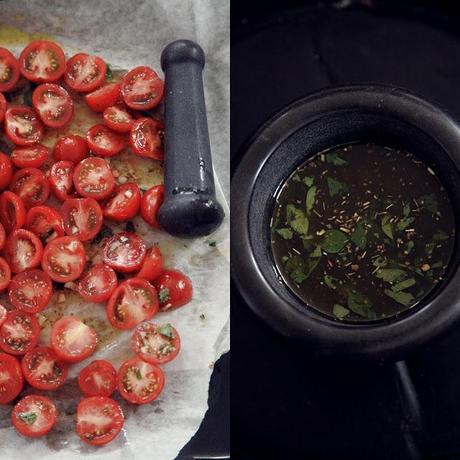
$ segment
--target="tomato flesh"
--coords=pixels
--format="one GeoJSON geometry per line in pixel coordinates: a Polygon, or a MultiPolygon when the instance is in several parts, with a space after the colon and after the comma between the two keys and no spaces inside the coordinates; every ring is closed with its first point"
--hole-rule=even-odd
{"type": "Polygon", "coordinates": [[[34,144],[40,142],[44,129],[42,124],[35,112],[30,108],[23,106],[14,106],[7,109],[4,122],[5,132],[12,143],[21,146],[25,146],[34,144]]]}
{"type": "Polygon", "coordinates": [[[158,120],[147,118],[138,118],[132,125],[130,133],[130,145],[132,150],[136,155],[157,160],[162,160],[164,155],[164,124],[158,120]]]}
{"type": "Polygon", "coordinates": [[[25,223],[26,215],[26,210],[22,199],[14,193],[9,191],[5,191],[0,196],[0,220],[4,228],[7,232],[11,232],[22,227],[25,223]]]}
{"type": "Polygon", "coordinates": [[[48,148],[40,144],[35,144],[35,145],[24,147],[18,147],[13,150],[11,156],[11,160],[14,165],[18,168],[26,168],[30,167],[39,168],[45,163],[48,157],[49,153],[48,148]]]}
{"type": "MultiPolygon", "coordinates": [[[[11,276],[11,270],[9,265],[7,261],[2,257],[0,257],[0,292],[4,291],[9,285],[10,284],[11,276]]],[[[2,316],[0,313],[0,317],[2,316]]],[[[1,324],[1,320],[0,318],[0,322],[1,324]]]]}
{"type": "Polygon", "coordinates": [[[83,274],[78,283],[78,291],[82,298],[88,302],[101,303],[107,301],[117,286],[118,282],[115,272],[112,268],[104,264],[96,264],[83,274]]]}
{"type": "Polygon", "coordinates": [[[141,199],[141,194],[138,186],[134,183],[126,183],[117,187],[114,192],[114,196],[108,200],[104,208],[104,216],[109,219],[118,222],[128,221],[136,216],[140,207],[141,199]]]}
{"type": "Polygon", "coordinates": [[[28,209],[34,206],[37,206],[45,203],[48,198],[50,191],[50,186],[48,180],[40,169],[36,168],[23,168],[16,172],[13,177],[12,181],[10,185],[10,190],[19,196],[22,200],[26,208],[28,209]]]}
{"type": "Polygon", "coordinates": [[[120,272],[127,273],[135,271],[141,267],[146,255],[146,247],[145,243],[140,237],[133,233],[125,232],[121,232],[112,236],[105,244],[103,248],[103,256],[104,262],[115,270],[120,272]]]}
{"type": "Polygon", "coordinates": [[[83,394],[88,397],[93,396],[103,396],[108,397],[115,391],[117,384],[117,373],[112,364],[104,360],[95,360],[79,372],[78,377],[78,385],[83,394]]]}
{"type": "Polygon", "coordinates": [[[160,310],[165,311],[177,308],[186,304],[192,299],[193,291],[191,280],[183,273],[177,270],[165,270],[153,283],[158,292],[160,304],[160,310]]]}
{"type": "Polygon", "coordinates": [[[17,310],[12,310],[7,313],[7,317],[0,329],[0,348],[5,352],[14,355],[23,355],[34,348],[38,343],[40,331],[40,327],[37,319],[33,316],[27,313],[17,310]]]}
{"type": "Polygon", "coordinates": [[[64,220],[64,228],[66,233],[70,236],[76,237],[81,241],[88,241],[95,237],[101,229],[103,222],[103,216],[101,208],[97,201],[92,198],[75,198],[66,200],[61,207],[61,214],[64,220]]]}
{"type": "Polygon", "coordinates": [[[126,105],[130,108],[136,110],[146,110],[151,109],[158,105],[162,99],[164,91],[164,84],[155,71],[148,67],[144,66],[140,66],[133,69],[124,76],[121,85],[121,94],[126,105]]]}
{"type": "Polygon", "coordinates": [[[13,176],[13,167],[12,162],[9,156],[2,152],[0,152],[0,190],[6,189],[10,183],[13,176]]]}
{"type": "Polygon", "coordinates": [[[153,246],[147,250],[146,257],[139,272],[135,275],[148,281],[152,281],[159,277],[163,270],[164,263],[162,255],[159,246],[153,246]]]}
{"type": "Polygon", "coordinates": [[[15,406],[11,414],[12,423],[16,430],[21,434],[28,437],[36,438],[45,435],[52,429],[56,422],[57,418],[57,411],[53,402],[47,397],[39,395],[28,395],[21,399],[15,406]]]}
{"type": "Polygon", "coordinates": [[[155,228],[160,228],[157,218],[158,211],[162,204],[164,200],[164,185],[158,185],[153,187],[152,187],[145,192],[142,197],[140,209],[141,215],[145,222],[151,226],[155,228]]]}
{"type": "Polygon", "coordinates": [[[74,188],[73,182],[74,164],[70,161],[59,161],[54,163],[50,171],[49,180],[50,188],[57,199],[63,201],[76,195],[74,188]]]}
{"type": "Polygon", "coordinates": [[[18,273],[28,269],[37,267],[40,263],[43,252],[43,246],[39,238],[35,234],[28,230],[24,229],[18,229],[9,234],[6,240],[5,249],[5,257],[8,262],[13,273],[18,273]]]}
{"type": "Polygon", "coordinates": [[[4,353],[0,353],[0,404],[7,404],[17,397],[21,391],[23,386],[23,375],[21,371],[21,367],[17,359],[13,356],[4,353]]]}
{"type": "Polygon", "coordinates": [[[70,161],[74,163],[78,163],[79,162],[88,156],[89,150],[88,144],[84,138],[78,135],[71,134],[60,138],[55,145],[53,152],[53,156],[56,161],[70,161]]]}
{"type": "Polygon", "coordinates": [[[87,133],[87,141],[90,148],[95,154],[105,157],[111,157],[121,152],[127,145],[127,141],[126,137],[119,133],[113,131],[103,124],[99,124],[90,128],[87,133]]]}
{"type": "Polygon", "coordinates": [[[20,76],[19,65],[14,55],[8,50],[0,47],[0,93],[11,91],[16,85],[18,81],[20,76]]]}
{"type": "Polygon", "coordinates": [[[46,243],[56,238],[65,234],[63,221],[61,215],[53,208],[46,206],[37,206],[32,208],[27,212],[26,221],[26,228],[38,236],[43,243],[46,243]]]}
{"type": "Polygon", "coordinates": [[[87,104],[93,111],[98,112],[103,112],[107,108],[111,106],[115,105],[120,97],[120,83],[112,83],[101,87],[93,92],[86,95],[85,100],[87,104]]]}
{"type": "Polygon", "coordinates": [[[6,308],[2,305],[0,305],[0,328],[5,321],[7,316],[7,312],[6,308]]]}
{"type": "Polygon", "coordinates": [[[73,176],[73,180],[75,188],[80,195],[84,197],[93,198],[97,200],[107,198],[112,192],[115,187],[115,179],[109,166],[104,159],[96,157],[92,157],[82,160],[76,167],[73,176]]]}
{"type": "Polygon", "coordinates": [[[79,53],[67,61],[67,67],[64,76],[65,81],[68,86],[74,90],[80,92],[89,92],[93,91],[102,85],[105,80],[106,70],[106,64],[101,58],[83,53],[79,53]]]}

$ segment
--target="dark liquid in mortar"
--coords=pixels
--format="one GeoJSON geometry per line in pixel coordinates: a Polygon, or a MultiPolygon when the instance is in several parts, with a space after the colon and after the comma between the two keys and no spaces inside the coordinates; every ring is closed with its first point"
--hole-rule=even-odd
{"type": "Polygon", "coordinates": [[[271,224],[272,250],[276,266],[282,279],[305,304],[339,320],[366,321],[391,317],[414,306],[429,293],[444,276],[452,253],[454,242],[454,215],[446,192],[433,170],[410,153],[373,144],[354,144],[335,148],[317,155],[296,169],[278,191],[271,224]]]}

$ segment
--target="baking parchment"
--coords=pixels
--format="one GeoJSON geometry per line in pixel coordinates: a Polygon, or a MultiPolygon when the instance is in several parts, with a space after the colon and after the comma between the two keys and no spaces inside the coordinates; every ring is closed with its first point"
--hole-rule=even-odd
{"type": "MultiPolygon", "coordinates": [[[[148,228],[140,220],[136,220],[136,231],[150,242],[158,242],[166,255],[166,264],[184,271],[190,276],[194,285],[194,297],[191,303],[179,310],[162,314],[153,319],[159,322],[170,322],[180,331],[182,342],[181,352],[176,360],[164,366],[166,385],[158,400],[149,405],[133,406],[115,396],[122,406],[127,420],[119,438],[103,448],[93,448],[82,443],[75,433],[75,408],[81,396],[75,382],[75,375],[89,360],[72,368],[69,381],[62,389],[49,394],[56,402],[60,414],[57,426],[44,438],[32,440],[17,435],[10,423],[11,405],[0,406],[0,459],[50,459],[69,460],[87,456],[94,459],[144,459],[171,460],[197,430],[207,408],[208,385],[213,363],[229,346],[229,265],[228,212],[226,208],[226,219],[222,227],[209,237],[192,240],[182,240],[148,228]]],[[[77,51],[98,54],[116,68],[128,69],[137,65],[149,65],[161,74],[160,53],[169,42],[179,38],[195,39],[204,49],[207,57],[204,77],[209,126],[214,166],[223,188],[217,184],[219,198],[223,203],[229,195],[229,0],[160,0],[100,1],[0,0],[0,44],[17,52],[32,38],[46,38],[58,41],[69,55],[77,51]]],[[[94,358],[110,359],[116,366],[130,355],[128,344],[130,333],[124,333],[100,347],[94,358]]],[[[79,316],[90,315],[104,320],[104,310],[100,305],[84,304],[76,294],[71,309],[79,316]]]]}

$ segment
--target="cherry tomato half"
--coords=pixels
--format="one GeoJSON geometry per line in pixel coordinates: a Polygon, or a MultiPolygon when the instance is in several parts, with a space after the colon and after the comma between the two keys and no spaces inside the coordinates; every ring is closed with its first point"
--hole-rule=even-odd
{"type": "Polygon", "coordinates": [[[7,92],[12,90],[16,85],[18,81],[20,76],[19,65],[14,55],[10,51],[5,48],[0,48],[0,92],[7,92]]]}
{"type": "Polygon", "coordinates": [[[93,111],[98,112],[103,112],[107,108],[116,104],[120,97],[120,83],[112,83],[104,86],[90,93],[85,96],[85,100],[87,104],[93,111]]]}
{"type": "Polygon", "coordinates": [[[135,276],[144,279],[148,281],[152,281],[159,277],[163,271],[164,264],[162,255],[160,250],[158,246],[153,246],[147,250],[147,253],[141,268],[139,272],[135,276]]]}
{"type": "Polygon", "coordinates": [[[30,108],[23,106],[12,106],[7,109],[4,122],[5,132],[12,143],[21,146],[25,146],[34,144],[40,142],[44,129],[42,124],[35,112],[30,108]]]}
{"type": "Polygon", "coordinates": [[[24,168],[19,170],[14,174],[10,186],[10,190],[21,198],[24,204],[27,209],[43,204],[48,198],[50,190],[50,186],[48,181],[43,172],[37,168],[24,168]]]}
{"type": "Polygon", "coordinates": [[[101,123],[90,128],[87,133],[87,141],[90,148],[95,154],[106,157],[110,157],[115,155],[122,151],[127,145],[127,141],[126,137],[109,129],[109,128],[101,123]]]}
{"type": "Polygon", "coordinates": [[[48,83],[40,85],[33,91],[32,102],[34,108],[44,125],[53,128],[60,128],[69,124],[73,116],[73,101],[69,94],[63,87],[56,84],[48,83]]]}
{"type": "Polygon", "coordinates": [[[105,263],[113,268],[114,270],[125,273],[136,271],[141,267],[146,255],[146,246],[144,241],[137,234],[126,232],[121,232],[114,235],[104,244],[103,251],[103,259],[105,263]]]}
{"type": "Polygon", "coordinates": [[[9,156],[2,152],[0,152],[0,190],[4,190],[10,183],[13,176],[13,168],[11,160],[9,156]]]}
{"type": "Polygon", "coordinates": [[[93,157],[82,160],[75,168],[73,178],[75,188],[80,195],[84,197],[93,198],[97,200],[109,197],[115,187],[115,179],[107,162],[103,158],[93,157]]]}
{"type": "Polygon", "coordinates": [[[4,247],[6,238],[6,233],[4,228],[2,224],[0,222],[0,249],[1,251],[4,247]]]}
{"type": "Polygon", "coordinates": [[[74,164],[70,161],[59,161],[54,163],[50,170],[49,179],[50,188],[57,199],[64,201],[69,198],[76,196],[76,194],[73,183],[74,164]]]}
{"type": "Polygon", "coordinates": [[[57,210],[43,205],[34,207],[28,210],[26,218],[26,228],[38,236],[43,243],[47,243],[57,237],[65,235],[63,219],[57,210]]]}
{"type": "Polygon", "coordinates": [[[75,237],[82,241],[88,241],[95,237],[101,229],[103,222],[103,216],[101,208],[97,201],[92,198],[76,198],[66,200],[61,207],[61,212],[64,222],[64,228],[67,235],[75,237]]]}
{"type": "Polygon", "coordinates": [[[103,212],[105,217],[116,222],[123,222],[132,219],[137,215],[141,201],[141,193],[136,183],[125,183],[115,188],[114,196],[109,199],[106,204],[103,212]]]}
{"type": "Polygon", "coordinates": [[[80,92],[89,92],[93,91],[102,85],[105,80],[106,72],[106,64],[101,58],[83,53],[79,53],[68,60],[64,78],[67,85],[74,90],[80,92]]]}
{"type": "Polygon", "coordinates": [[[12,232],[13,230],[21,228],[25,224],[26,214],[26,210],[22,199],[14,193],[10,191],[4,191],[0,197],[0,220],[6,232],[12,232]]]}
{"type": "Polygon", "coordinates": [[[83,274],[78,283],[78,291],[82,298],[88,302],[101,303],[107,301],[117,286],[118,280],[114,270],[106,264],[96,264],[83,274]]]}
{"type": "Polygon", "coordinates": [[[135,120],[130,131],[130,145],[132,150],[136,155],[157,160],[162,160],[164,155],[164,124],[158,120],[149,118],[140,118],[135,120]]]}
{"type": "Polygon", "coordinates": [[[114,131],[121,133],[129,133],[134,121],[133,117],[129,111],[125,108],[114,105],[109,107],[104,110],[103,114],[104,124],[109,128],[114,131]]]}
{"type": "Polygon", "coordinates": [[[39,144],[23,147],[17,147],[12,151],[11,158],[12,163],[18,168],[25,168],[29,167],[40,168],[46,161],[48,157],[49,153],[48,148],[43,145],[39,144]]]}
{"type": "Polygon", "coordinates": [[[35,234],[28,230],[24,229],[17,229],[10,233],[6,239],[5,248],[5,257],[8,262],[13,273],[17,273],[39,266],[43,252],[43,246],[39,238],[35,234]]]}
{"type": "Polygon", "coordinates": [[[7,312],[8,312],[4,306],[2,305],[0,305],[0,328],[5,321],[7,316],[7,312]]]}
{"type": "Polygon", "coordinates": [[[164,185],[158,185],[153,187],[152,187],[145,192],[142,197],[140,209],[141,215],[145,222],[151,226],[155,228],[160,228],[157,218],[158,211],[162,204],[164,199],[164,185]]]}
{"type": "Polygon", "coordinates": [[[110,362],[103,360],[95,360],[81,370],[78,375],[78,385],[83,394],[88,397],[93,396],[102,396],[109,397],[115,390],[117,386],[117,372],[110,362]]]}
{"type": "Polygon", "coordinates": [[[19,65],[21,74],[30,81],[37,83],[53,82],[58,80],[63,74],[65,70],[65,56],[63,50],[55,43],[43,40],[37,40],[30,43],[22,52],[19,58],[19,65]]]}
{"type": "Polygon", "coordinates": [[[9,265],[7,261],[2,257],[0,257],[0,292],[4,291],[9,285],[11,278],[11,270],[9,265]]]}
{"type": "Polygon", "coordinates": [[[124,102],[130,108],[136,110],[145,110],[152,109],[160,103],[163,96],[164,88],[164,84],[155,71],[148,67],[141,66],[133,69],[124,76],[121,85],[121,91],[124,102]]]}
{"type": "Polygon", "coordinates": [[[0,94],[0,123],[3,122],[7,107],[7,103],[5,98],[3,94],[1,92],[0,94]]]}
{"type": "Polygon", "coordinates": [[[12,310],[7,313],[7,317],[0,329],[0,348],[5,352],[14,355],[23,355],[37,346],[39,338],[40,330],[40,326],[37,319],[33,316],[22,311],[16,310],[12,310]]]}
{"type": "Polygon", "coordinates": [[[17,397],[21,391],[23,386],[23,376],[21,371],[21,367],[17,359],[13,356],[4,353],[0,353],[0,404],[7,404],[17,397]]]}
{"type": "Polygon", "coordinates": [[[55,161],[70,161],[74,163],[78,163],[79,162],[88,156],[89,150],[88,144],[84,138],[78,135],[70,134],[60,138],[55,145],[53,152],[53,156],[55,161]]]}
{"type": "Polygon", "coordinates": [[[25,436],[35,438],[40,437],[46,434],[52,429],[56,422],[57,418],[57,410],[52,400],[44,396],[38,395],[28,395],[21,399],[15,406],[12,412],[11,417],[12,423],[17,432],[25,436]]]}
{"type": "Polygon", "coordinates": [[[177,308],[186,304],[192,299],[193,291],[191,280],[183,273],[177,270],[166,270],[152,283],[157,288],[160,304],[160,310],[165,311],[177,308]]]}

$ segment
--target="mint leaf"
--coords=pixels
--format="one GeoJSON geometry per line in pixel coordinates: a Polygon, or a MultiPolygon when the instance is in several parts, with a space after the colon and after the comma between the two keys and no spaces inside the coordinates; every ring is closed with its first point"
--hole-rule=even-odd
{"type": "Polygon", "coordinates": [[[315,199],[317,188],[316,186],[313,186],[309,188],[309,189],[306,196],[306,206],[307,214],[309,214],[313,208],[313,207],[315,203],[315,199]]]}
{"type": "Polygon", "coordinates": [[[375,313],[372,308],[372,304],[368,298],[364,295],[357,291],[353,290],[348,290],[348,296],[347,298],[348,308],[355,313],[362,317],[370,319],[375,319],[375,313]]]}
{"type": "Polygon", "coordinates": [[[158,327],[157,330],[160,334],[166,337],[173,339],[174,337],[173,330],[171,324],[167,323],[169,324],[165,324],[158,327]]]}
{"type": "Polygon", "coordinates": [[[34,412],[30,412],[26,413],[25,412],[21,413],[18,413],[16,416],[21,420],[28,425],[32,425],[36,420],[37,418],[37,414],[34,412]]]}
{"type": "Polygon", "coordinates": [[[327,162],[336,166],[341,166],[348,165],[348,162],[340,157],[339,157],[337,153],[329,153],[327,154],[326,155],[326,160],[327,162]]]}
{"type": "Polygon", "coordinates": [[[403,230],[407,228],[415,219],[416,218],[410,217],[404,217],[399,220],[397,224],[397,229],[399,230],[403,230]]]}
{"type": "Polygon", "coordinates": [[[168,288],[164,288],[160,290],[158,296],[159,294],[159,299],[160,303],[162,303],[166,302],[169,298],[169,290],[168,288]]]}
{"type": "Polygon", "coordinates": [[[397,292],[391,291],[393,290],[386,289],[384,292],[385,294],[394,300],[398,303],[405,306],[409,306],[413,303],[414,299],[414,297],[411,293],[407,293],[402,291],[397,292]]]}
{"type": "Polygon", "coordinates": [[[334,317],[335,315],[338,319],[342,319],[347,316],[350,312],[350,310],[346,308],[339,304],[334,304],[332,313],[333,313],[334,317]]]}
{"type": "Polygon", "coordinates": [[[414,278],[411,278],[404,280],[392,286],[391,289],[392,291],[397,292],[402,291],[416,284],[416,280],[414,278]]]}
{"type": "Polygon", "coordinates": [[[391,222],[389,222],[390,218],[388,215],[383,217],[381,224],[382,229],[385,235],[389,237],[392,241],[394,239],[393,234],[393,227],[391,222]]]}
{"type": "Polygon", "coordinates": [[[381,268],[376,272],[375,276],[380,279],[381,279],[386,282],[391,283],[396,281],[401,278],[406,276],[406,272],[405,271],[401,269],[391,268],[381,268]]]}
{"type": "Polygon", "coordinates": [[[325,232],[324,238],[321,244],[322,249],[327,252],[332,254],[340,252],[343,248],[348,240],[347,235],[341,231],[336,229],[332,229],[325,232]]]}
{"type": "Polygon", "coordinates": [[[350,238],[353,243],[358,247],[363,250],[366,246],[367,240],[366,232],[364,226],[360,221],[356,226],[350,238]]]}
{"type": "Polygon", "coordinates": [[[284,239],[292,239],[293,235],[293,233],[291,229],[289,228],[282,228],[280,229],[276,229],[275,231],[284,239]]]}
{"type": "Polygon", "coordinates": [[[311,187],[313,185],[314,179],[311,177],[304,177],[303,179],[303,183],[309,187],[311,187]]]}
{"type": "Polygon", "coordinates": [[[327,181],[330,196],[333,197],[336,195],[341,194],[348,192],[348,188],[346,185],[339,181],[333,178],[329,177],[328,176],[327,181]]]}

